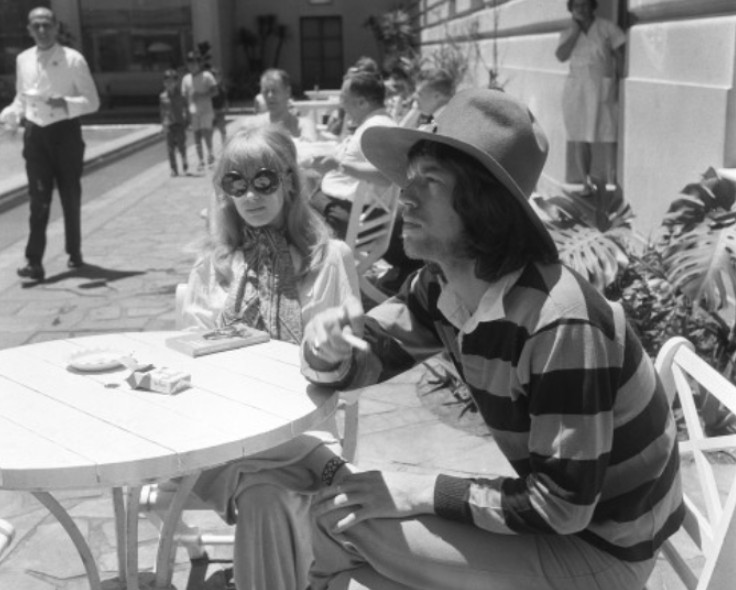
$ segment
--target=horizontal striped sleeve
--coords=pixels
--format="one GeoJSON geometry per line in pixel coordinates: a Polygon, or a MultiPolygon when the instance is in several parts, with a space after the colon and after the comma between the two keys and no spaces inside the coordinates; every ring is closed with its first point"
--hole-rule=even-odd
{"type": "Polygon", "coordinates": [[[534,504],[527,483],[524,479],[516,479],[508,478],[502,484],[502,506],[505,521],[509,529],[517,533],[544,533],[548,534],[557,532],[550,526],[549,522],[534,504]]]}
{"type": "MultiPolygon", "coordinates": [[[[674,417],[670,414],[664,430],[655,436],[654,440],[624,461],[609,464],[603,487],[604,491],[602,495],[600,504],[601,510],[610,498],[614,501],[635,489],[641,490],[640,485],[652,478],[661,477],[666,468],[661,458],[676,448],[676,431],[674,421],[674,417]]],[[[618,435],[614,434],[615,439],[618,440],[618,435]]],[[[671,477],[666,478],[671,481],[671,477]]]]}
{"type": "Polygon", "coordinates": [[[578,294],[563,314],[559,314],[530,333],[516,362],[516,372],[524,392],[529,417],[527,471],[526,477],[504,488],[508,493],[514,492],[514,498],[503,496],[508,526],[519,533],[550,530],[563,534],[579,532],[589,525],[602,489],[613,443],[613,413],[621,370],[622,352],[617,343],[612,309],[600,305],[596,298],[574,280],[568,280],[567,288],[578,294]]]}
{"type": "Polygon", "coordinates": [[[383,367],[380,380],[385,380],[405,370],[442,350],[445,344],[439,330],[446,330],[447,323],[436,311],[436,301],[440,293],[440,288],[437,275],[425,267],[417,273],[409,286],[405,285],[399,296],[393,297],[374,308],[367,314],[365,325],[365,339],[371,344],[372,352],[380,361],[383,367]]]}

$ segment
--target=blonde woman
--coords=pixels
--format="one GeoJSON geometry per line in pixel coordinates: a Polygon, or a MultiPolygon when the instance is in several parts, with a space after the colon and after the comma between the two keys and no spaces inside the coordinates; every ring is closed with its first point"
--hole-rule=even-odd
{"type": "MultiPolygon", "coordinates": [[[[212,207],[211,236],[190,276],[184,308],[185,321],[191,326],[208,328],[243,323],[269,332],[273,339],[301,343],[303,327],[315,314],[359,293],[358,280],[350,249],[343,242],[330,239],[325,224],[306,203],[297,166],[295,144],[289,135],[275,125],[241,130],[228,140],[214,171],[215,202],[212,207]]],[[[234,556],[234,575],[237,587],[243,589],[303,590],[307,584],[307,573],[312,557],[308,512],[311,494],[321,487],[325,469],[341,462],[332,423],[322,432],[309,432],[277,448],[203,473],[194,490],[230,523],[237,523],[234,556]]]]}
{"type": "Polygon", "coordinates": [[[328,301],[340,300],[348,293],[358,294],[358,282],[350,249],[341,241],[331,240],[325,223],[306,203],[296,159],[296,148],[291,138],[281,130],[273,126],[240,129],[226,144],[213,174],[214,198],[211,208],[211,235],[190,275],[183,312],[185,325],[210,328],[244,318],[278,339],[299,342],[299,325],[307,322],[315,313],[329,306],[328,301]],[[282,299],[280,308],[289,303],[300,311],[299,318],[280,318],[278,325],[270,314],[269,302],[254,297],[255,290],[243,284],[244,292],[236,299],[237,287],[245,280],[263,274],[267,268],[279,272],[281,292],[269,294],[271,298],[282,299]]]}

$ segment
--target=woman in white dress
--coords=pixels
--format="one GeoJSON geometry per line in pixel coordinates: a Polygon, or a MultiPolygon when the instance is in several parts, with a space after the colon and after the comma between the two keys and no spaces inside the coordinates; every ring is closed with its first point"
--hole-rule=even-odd
{"type": "MultiPolygon", "coordinates": [[[[587,186],[593,185],[591,176],[593,144],[604,144],[608,166],[612,172],[617,140],[617,82],[622,70],[625,36],[622,30],[608,20],[595,16],[598,0],[568,0],[567,6],[572,15],[569,27],[561,33],[555,56],[562,62],[570,61],[570,70],[563,93],[563,115],[569,141],[573,142],[576,162],[587,186]]],[[[615,181],[613,174],[609,173],[609,181],[615,181]]]]}

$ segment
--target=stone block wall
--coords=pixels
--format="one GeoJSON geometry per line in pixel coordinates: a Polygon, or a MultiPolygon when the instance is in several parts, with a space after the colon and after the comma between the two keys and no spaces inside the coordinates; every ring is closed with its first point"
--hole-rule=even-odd
{"type": "MultiPolygon", "coordinates": [[[[736,100],[733,87],[736,74],[736,0],[628,0],[629,27],[626,54],[626,76],[620,88],[620,133],[617,177],[636,214],[635,227],[645,237],[658,225],[670,202],[686,184],[696,180],[707,167],[736,167],[736,100]]],[[[468,55],[469,71],[463,85],[486,86],[489,68],[496,68],[505,90],[527,102],[550,138],[550,154],[539,190],[552,190],[569,177],[568,149],[561,114],[562,91],[568,67],[553,56],[560,32],[569,20],[565,0],[419,0],[422,52],[428,53],[452,41],[468,55]]],[[[599,0],[598,15],[615,21],[620,3],[615,0],[599,0]]]]}

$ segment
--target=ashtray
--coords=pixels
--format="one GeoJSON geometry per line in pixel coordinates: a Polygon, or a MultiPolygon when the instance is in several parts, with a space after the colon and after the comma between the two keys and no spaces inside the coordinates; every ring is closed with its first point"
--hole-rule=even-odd
{"type": "Polygon", "coordinates": [[[68,357],[68,366],[78,371],[91,372],[105,371],[118,368],[124,366],[123,358],[127,356],[119,351],[103,348],[88,348],[77,351],[68,357]]]}

